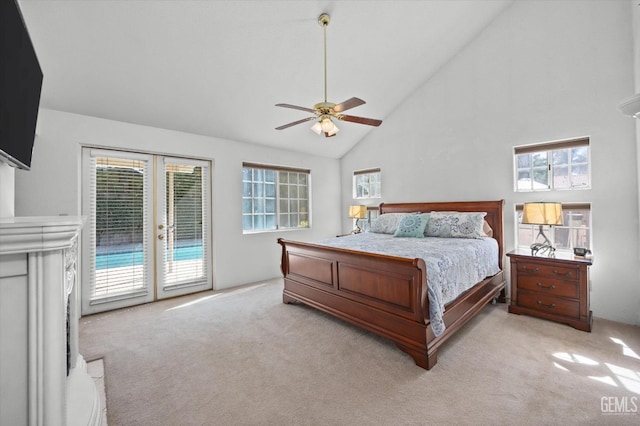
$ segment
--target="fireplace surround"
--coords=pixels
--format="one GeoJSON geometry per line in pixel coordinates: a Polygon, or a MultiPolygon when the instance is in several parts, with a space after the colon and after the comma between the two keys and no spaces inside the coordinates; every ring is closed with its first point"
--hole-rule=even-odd
{"type": "Polygon", "coordinates": [[[86,363],[78,351],[79,290],[77,285],[78,273],[78,236],[83,224],[83,218],[62,216],[58,217],[22,217],[0,218],[0,375],[2,379],[0,389],[0,424],[15,425],[99,425],[101,421],[101,406],[95,384],[86,371],[86,363]]]}

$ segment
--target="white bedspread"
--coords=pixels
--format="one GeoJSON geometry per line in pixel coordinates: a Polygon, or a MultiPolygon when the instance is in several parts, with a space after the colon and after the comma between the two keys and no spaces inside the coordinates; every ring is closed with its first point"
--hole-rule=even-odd
{"type": "Polygon", "coordinates": [[[428,237],[424,238],[397,238],[387,234],[369,233],[363,233],[328,239],[316,242],[315,244],[413,259],[420,258],[426,262],[429,304],[431,326],[435,335],[439,336],[445,329],[443,318],[445,305],[482,280],[499,272],[498,260],[499,254],[497,241],[492,238],[477,239],[428,237]]]}

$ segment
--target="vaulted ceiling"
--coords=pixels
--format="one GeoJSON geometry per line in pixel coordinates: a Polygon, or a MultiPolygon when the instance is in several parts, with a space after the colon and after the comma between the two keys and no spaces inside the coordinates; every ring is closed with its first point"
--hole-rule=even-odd
{"type": "Polygon", "coordinates": [[[275,127],[310,116],[307,112],[274,107],[275,103],[288,103],[308,107],[324,100],[323,31],[317,20],[323,11],[331,15],[327,36],[328,101],[338,103],[355,96],[367,101],[365,105],[349,110],[348,114],[386,120],[397,106],[484,29],[513,0],[345,1],[256,1],[50,0],[19,0],[44,76],[41,107],[132,123],[270,146],[339,159],[375,127],[339,121],[340,133],[331,139],[318,136],[309,129],[313,121],[278,131],[275,127]]]}

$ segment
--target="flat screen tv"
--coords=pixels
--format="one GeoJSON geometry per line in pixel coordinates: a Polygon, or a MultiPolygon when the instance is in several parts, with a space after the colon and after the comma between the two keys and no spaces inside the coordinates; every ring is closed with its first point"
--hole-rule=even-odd
{"type": "Polygon", "coordinates": [[[11,165],[21,169],[30,170],[43,76],[37,57],[19,7],[17,0],[0,0],[0,162],[3,159],[11,165]]]}

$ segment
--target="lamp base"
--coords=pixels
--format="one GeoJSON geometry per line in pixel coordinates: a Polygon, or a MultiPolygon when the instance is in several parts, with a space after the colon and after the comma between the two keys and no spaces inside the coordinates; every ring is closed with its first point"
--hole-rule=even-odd
{"type": "Polygon", "coordinates": [[[551,242],[543,232],[543,225],[539,225],[539,230],[536,240],[539,236],[543,236],[544,242],[542,243],[533,243],[530,247],[532,256],[540,255],[547,253],[549,257],[555,257],[555,249],[552,245],[551,242]]]}
{"type": "Polygon", "coordinates": [[[534,243],[530,246],[531,250],[531,255],[533,256],[542,255],[546,253],[547,253],[548,257],[555,257],[555,248],[552,246],[548,244],[544,243],[534,243]]]}

